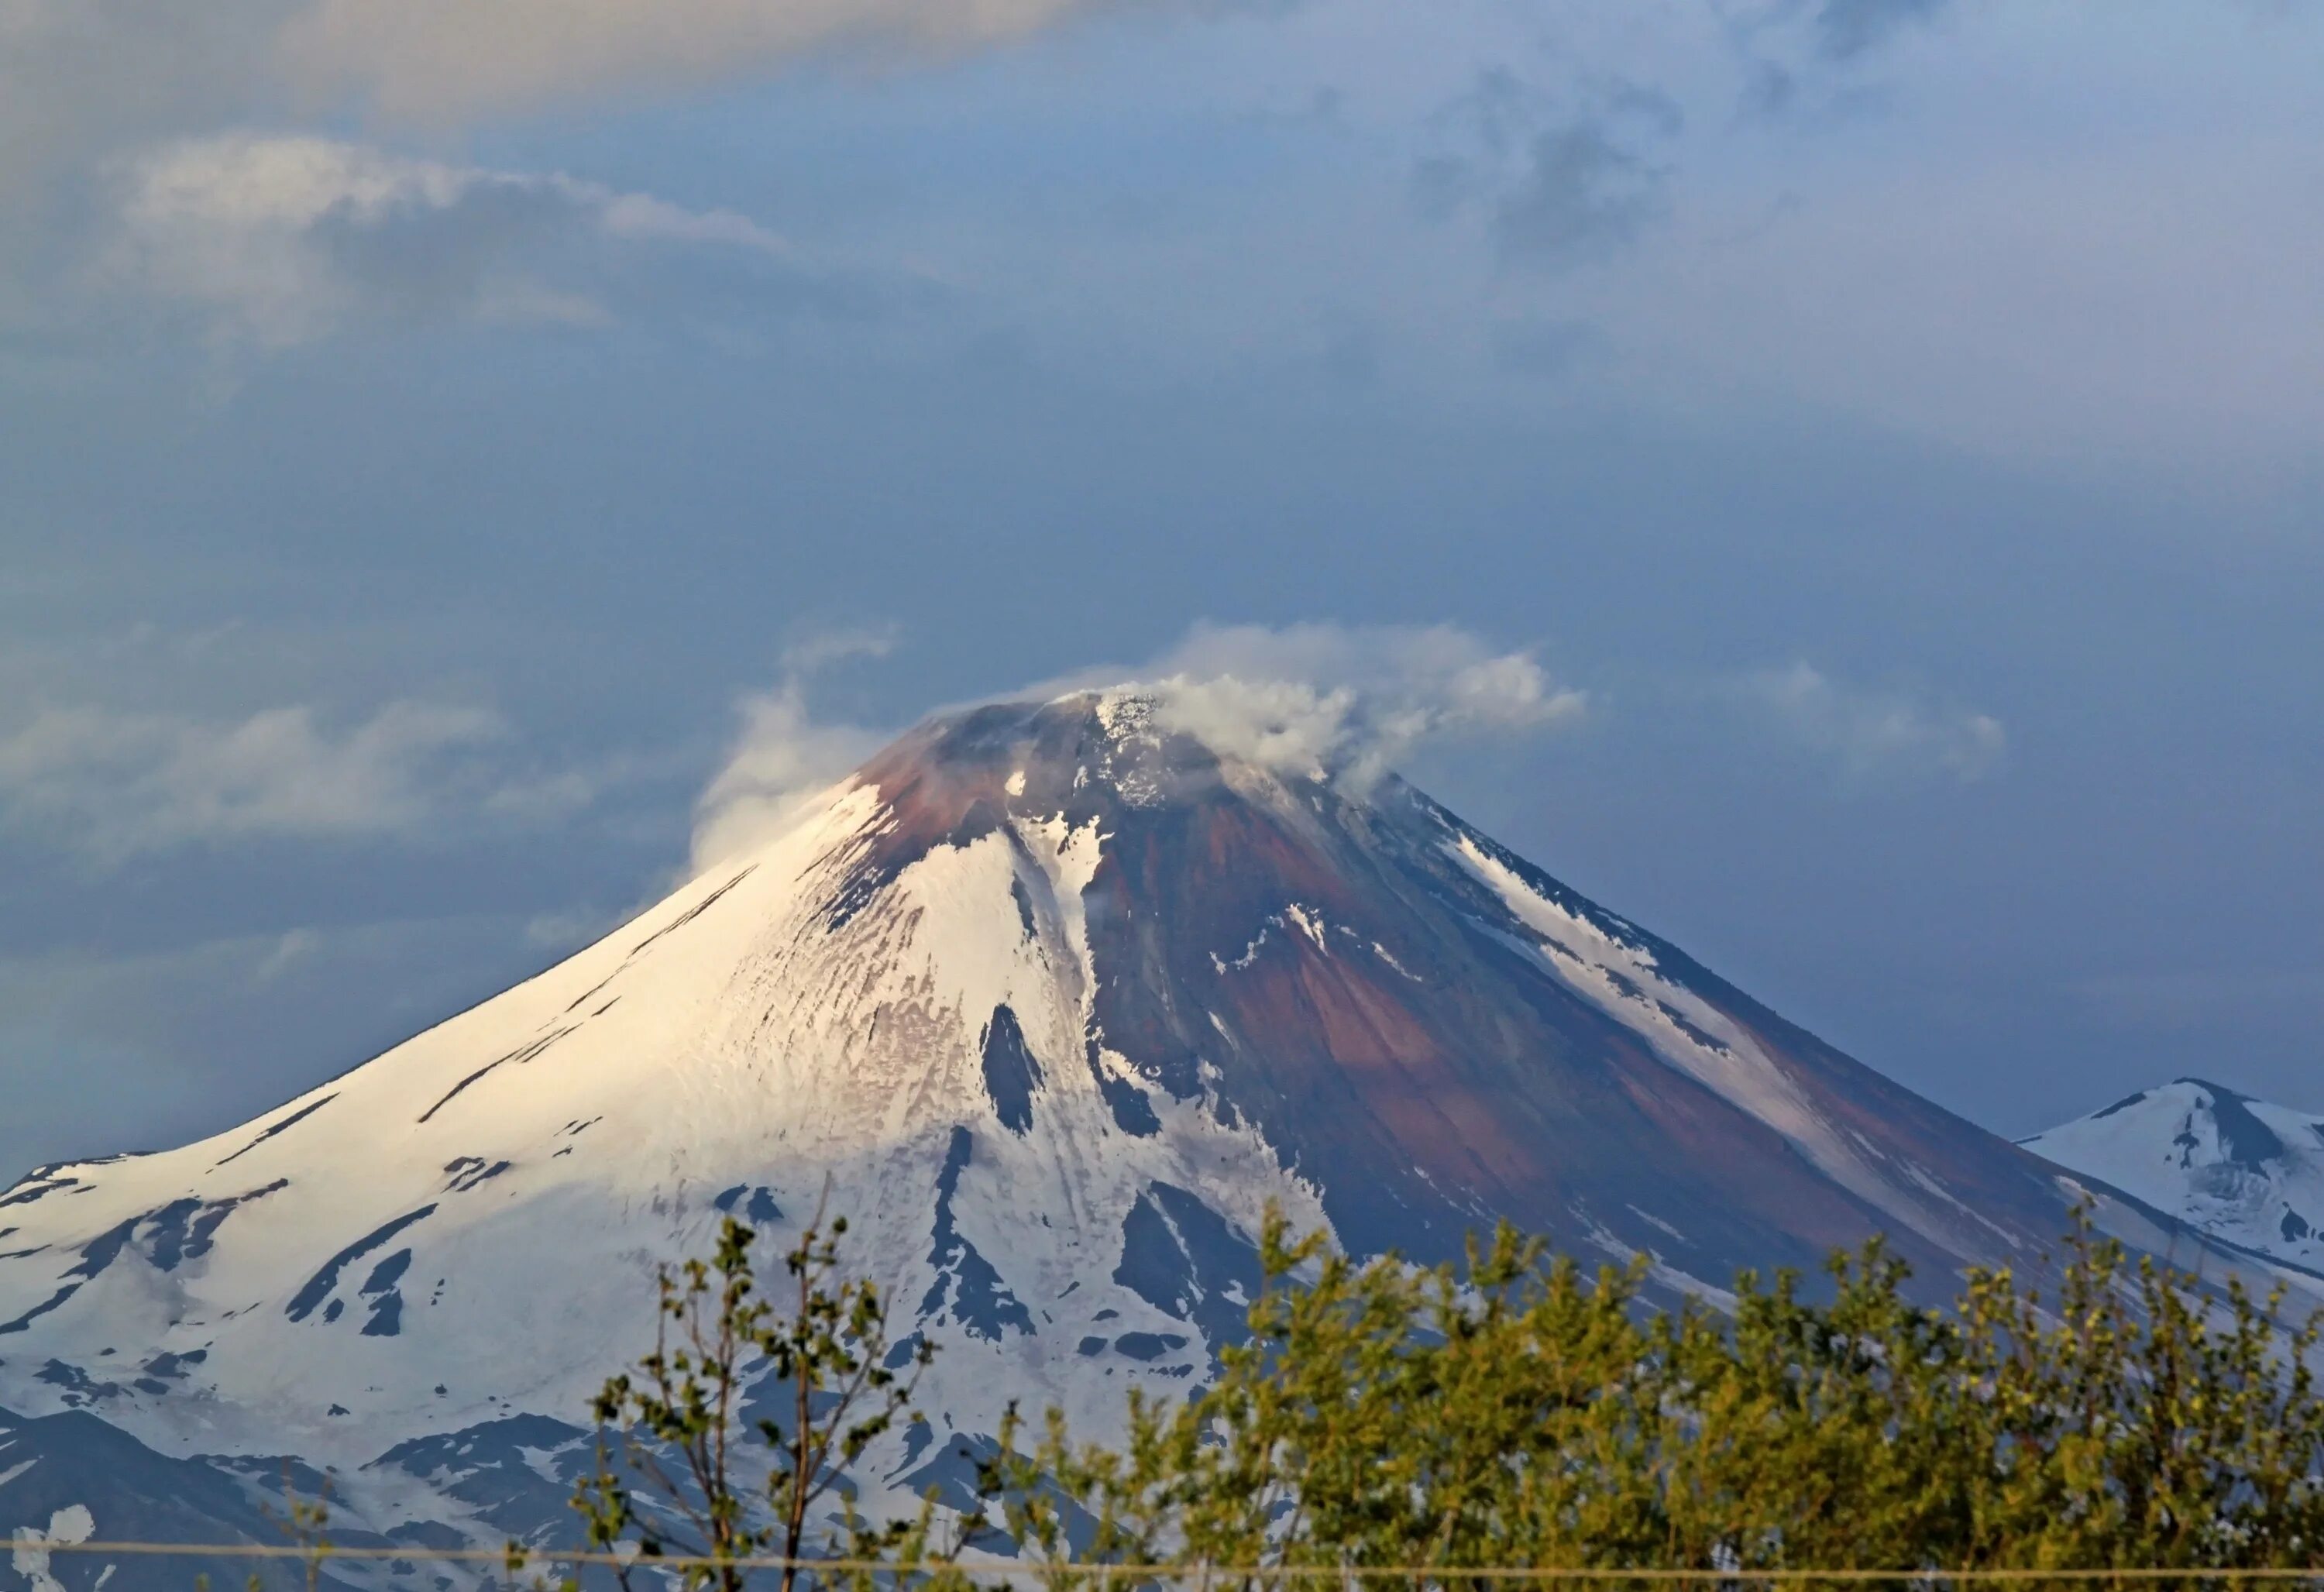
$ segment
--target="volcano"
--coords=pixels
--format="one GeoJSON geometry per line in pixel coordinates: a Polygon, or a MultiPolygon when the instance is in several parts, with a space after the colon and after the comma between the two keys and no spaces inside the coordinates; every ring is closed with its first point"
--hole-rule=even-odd
{"type": "Polygon", "coordinates": [[[1711,1294],[1739,1266],[1803,1266],[1882,1231],[1940,1293],[1963,1265],[2027,1256],[2057,1237],[2080,1189],[2052,1165],[1903,1090],[1762,1007],[1668,943],[1582,897],[1403,782],[1230,755],[1179,726],[1156,696],[1124,690],[978,708],[924,724],[799,814],[784,833],[697,879],[572,958],[235,1131],[162,1154],[43,1167],[0,1198],[0,1404],[27,1422],[91,1413],[166,1460],[249,1481],[281,1454],[338,1469],[343,1510],[388,1541],[567,1540],[563,1485],[586,1457],[587,1394],[651,1340],[654,1267],[705,1248],[727,1213],[784,1243],[821,1207],[848,1218],[851,1264],[888,1286],[909,1332],[940,1346],[914,1423],[864,1458],[857,1480],[870,1498],[945,1486],[954,1441],[993,1432],[1008,1403],[1059,1404],[1091,1436],[1113,1431],[1127,1385],[1199,1385],[1259,1282],[1254,1238],[1270,1204],[1352,1252],[1439,1260],[1502,1218],[1587,1258],[1646,1256],[1657,1289],[1711,1294]]]}

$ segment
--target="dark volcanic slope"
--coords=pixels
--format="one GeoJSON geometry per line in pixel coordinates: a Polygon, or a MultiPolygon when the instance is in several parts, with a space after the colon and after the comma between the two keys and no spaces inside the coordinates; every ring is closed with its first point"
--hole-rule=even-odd
{"type": "MultiPolygon", "coordinates": [[[[1336,1227],[1355,1247],[1436,1256],[1456,1249],[1466,1229],[1503,1216],[1582,1250],[1610,1242],[1651,1250],[1695,1277],[1720,1280],[1737,1265],[1809,1265],[1884,1228],[1923,1267],[1941,1270],[2055,1236],[2066,1216],[2049,1169],[2033,1156],[1909,1093],[1762,1008],[1671,946],[1574,894],[1400,781],[1357,795],[1318,775],[1271,776],[1218,757],[1139,704],[1074,697],[1046,705],[983,708],[923,728],[866,768],[898,821],[860,869],[863,897],[936,845],[960,845],[1034,814],[1101,824],[1105,854],[1083,898],[1098,980],[1089,1044],[1120,1054],[1146,1085],[1259,1126],[1287,1166],[1315,1181],[1336,1227]]],[[[1138,1127],[1140,1098],[1125,1096],[1118,1119],[1138,1127]]]]}

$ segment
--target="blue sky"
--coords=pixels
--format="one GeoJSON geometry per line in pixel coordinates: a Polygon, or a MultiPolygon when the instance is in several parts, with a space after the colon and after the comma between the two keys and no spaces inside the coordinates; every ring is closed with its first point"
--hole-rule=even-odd
{"type": "Polygon", "coordinates": [[[2020,1134],[2185,1072],[2323,1108],[2324,695],[2324,10],[2304,0],[2093,7],[2037,0],[558,0],[480,9],[443,0],[221,0],[161,16],[113,0],[0,5],[0,1166],[156,1145],[227,1125],[547,962],[682,873],[719,778],[805,778],[933,707],[1111,664],[1130,674],[1236,646],[1324,689],[1389,658],[1512,659],[1587,705],[1414,742],[1411,771],[1466,814],[1870,1063],[1981,1122],[2020,1134]]]}

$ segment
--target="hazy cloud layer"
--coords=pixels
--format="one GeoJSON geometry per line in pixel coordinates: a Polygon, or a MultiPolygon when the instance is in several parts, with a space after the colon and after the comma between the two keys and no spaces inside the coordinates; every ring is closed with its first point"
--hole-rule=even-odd
{"type": "MultiPolygon", "coordinates": [[[[0,741],[0,819],[25,833],[60,840],[105,864],[182,847],[259,840],[417,839],[447,824],[550,825],[590,806],[610,787],[657,770],[660,759],[609,752],[587,768],[527,768],[515,736],[495,713],[399,700],[356,722],[335,726],[307,706],[279,707],[236,719],[80,708],[47,708],[0,741]]],[[[1157,695],[1164,725],[1197,735],[1218,750],[1275,768],[1326,774],[1360,787],[1377,779],[1427,740],[1528,734],[1582,717],[1584,694],[1555,684],[1529,652],[1496,650],[1458,627],[1359,627],[1309,622],[1281,627],[1201,625],[1145,666],[1102,667],[1010,695],[1040,696],[1068,689],[1129,686],[1157,695]]],[[[817,716],[810,689],[830,667],[890,651],[890,631],[822,631],[786,650],[779,684],[738,703],[739,728],[718,769],[696,800],[689,865],[703,870],[779,835],[809,801],[877,750],[895,732],[817,716]]]]}
{"type": "Polygon", "coordinates": [[[0,189],[156,136],[263,118],[347,108],[401,121],[447,122],[494,116],[572,101],[744,79],[814,51],[840,51],[876,57],[942,57],[1013,41],[1088,12],[1231,9],[1231,0],[709,0],[676,5],[632,0],[218,0],[201,5],[155,5],[134,0],[0,0],[0,189]]]}
{"type": "Polygon", "coordinates": [[[1786,737],[1832,761],[1847,780],[1939,778],[1969,784],[1998,770],[2006,751],[2006,735],[2001,722],[1983,713],[1925,703],[1904,694],[1858,686],[1834,679],[1804,662],[1748,675],[1734,684],[1734,695],[1786,737]]]}
{"type": "Polygon", "coordinates": [[[380,320],[594,324],[612,319],[624,302],[654,289],[640,276],[679,260],[723,259],[749,274],[745,288],[759,303],[794,313],[864,315],[881,307],[883,290],[870,276],[816,266],[779,235],[733,212],[694,210],[559,174],[517,173],[410,159],[357,144],[313,137],[234,134],[174,143],[136,160],[124,176],[118,238],[109,261],[115,278],[201,313],[221,332],[277,347],[311,340],[355,324],[380,320]]]}
{"type": "Polygon", "coordinates": [[[1130,7],[1135,0],[715,0],[677,7],[650,0],[506,0],[483,6],[462,0],[318,0],[291,19],[280,36],[281,57],[298,81],[318,87],[349,89],[393,115],[416,118],[457,117],[529,106],[582,94],[729,79],[810,51],[844,48],[915,54],[948,53],[1018,39],[1083,12],[1130,7]]]}
{"type": "Polygon", "coordinates": [[[308,706],[279,707],[234,721],[81,708],[47,708],[0,741],[0,819],[27,833],[56,838],[105,864],[186,846],[267,839],[409,837],[451,815],[534,823],[563,817],[594,799],[595,780],[569,771],[543,778],[516,777],[486,754],[506,733],[497,714],[471,707],[399,700],[355,723],[334,727],[308,706]]]}
{"type": "Polygon", "coordinates": [[[147,0],[0,0],[0,200],[23,197],[49,179],[149,140],[282,109],[272,36],[301,0],[221,0],[201,5],[155,5],[147,0]]]}

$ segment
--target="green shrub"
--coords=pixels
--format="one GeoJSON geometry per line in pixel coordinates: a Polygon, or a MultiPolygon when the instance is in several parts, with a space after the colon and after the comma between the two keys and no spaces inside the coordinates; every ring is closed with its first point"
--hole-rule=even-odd
{"type": "MultiPolygon", "coordinates": [[[[1213,1385],[1177,1403],[1132,1391],[1120,1443],[1078,1442],[1054,1411],[1035,1429],[1010,1414],[982,1478],[988,1509],[938,1544],[932,1514],[876,1534],[854,1523],[818,1545],[804,1529],[796,1478],[851,1458],[902,1408],[903,1393],[866,1375],[886,1337],[868,1284],[836,1284],[835,1252],[812,1237],[791,1263],[801,1282],[798,1317],[786,1325],[748,1302],[747,1238],[731,1227],[715,1266],[664,1287],[668,1319],[685,1322],[687,1301],[743,1309],[737,1329],[687,1332],[690,1358],[646,1361],[710,1389],[709,1403],[611,1384],[597,1413],[693,1453],[743,1366],[704,1359],[733,1348],[857,1392],[856,1414],[762,1433],[779,1456],[771,1525],[707,1523],[714,1552],[766,1544],[882,1562],[844,1578],[862,1586],[975,1579],[979,1532],[1056,1589],[1153,1579],[1113,1566],[1180,1565],[1204,1584],[1277,1585],[1327,1570],[1331,1580],[1453,1587],[1493,1567],[1703,1572],[1702,1585],[1753,1571],[2188,1570],[2312,1567],[2324,1560],[2324,1413],[2307,1363],[2319,1328],[2281,1320],[2282,1293],[2256,1300],[2236,1281],[2213,1289],[2094,1237],[2080,1219],[2046,1291],[2001,1270],[1970,1272],[1952,1309],[1913,1303],[1904,1265],[1877,1243],[1831,1262],[1829,1298],[1809,1299],[1795,1275],[1738,1277],[1732,1311],[1647,1306],[1643,1267],[1584,1272],[1504,1227],[1457,1267],[1353,1262],[1272,1220],[1261,1239],[1268,1285],[1250,1311],[1250,1339],[1223,1350],[1213,1385]],[[797,1434],[820,1431],[813,1465],[797,1434]]],[[[605,1513],[600,1501],[593,1540],[607,1544],[639,1528],[636,1513],[605,1513]]]]}

